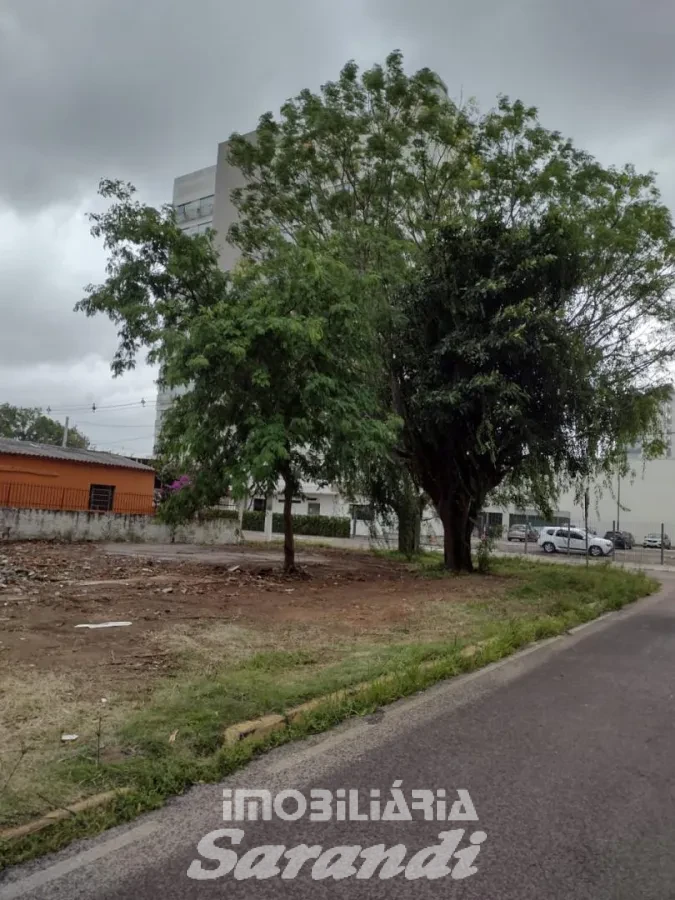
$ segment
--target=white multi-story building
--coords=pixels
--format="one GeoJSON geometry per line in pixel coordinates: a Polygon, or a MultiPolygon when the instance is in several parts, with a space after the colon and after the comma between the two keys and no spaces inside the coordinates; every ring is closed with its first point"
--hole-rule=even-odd
{"type": "MultiPolygon", "coordinates": [[[[215,194],[216,174],[216,165],[177,177],[174,182],[172,203],[176,211],[177,222],[186,234],[195,234],[202,233],[212,226],[215,194]]],[[[184,388],[165,388],[161,386],[158,388],[154,434],[154,442],[156,447],[164,415],[175,397],[184,392],[184,388]]]]}
{"type": "MultiPolygon", "coordinates": [[[[243,184],[243,175],[227,162],[227,141],[218,146],[216,165],[179,176],[175,179],[172,200],[178,224],[187,234],[197,234],[213,228],[222,267],[227,271],[236,263],[239,254],[236,248],[227,243],[227,234],[230,226],[236,219],[236,210],[230,199],[232,189],[243,184]]],[[[294,501],[293,509],[296,514],[339,516],[349,516],[350,510],[349,503],[342,498],[334,487],[306,483],[302,485],[301,492],[294,501]]],[[[158,390],[155,423],[155,445],[158,439],[164,415],[174,399],[184,392],[185,388],[164,388],[160,386],[158,390]]],[[[274,498],[273,512],[283,511],[283,497],[279,492],[274,498]]],[[[251,498],[251,508],[264,509],[265,498],[251,498]]]]}

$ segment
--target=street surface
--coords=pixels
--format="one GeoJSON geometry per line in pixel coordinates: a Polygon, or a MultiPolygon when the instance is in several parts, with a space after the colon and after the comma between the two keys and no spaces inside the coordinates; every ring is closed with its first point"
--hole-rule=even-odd
{"type": "MultiPolygon", "coordinates": [[[[675,581],[666,573],[665,589],[656,596],[483,671],[441,685],[365,719],[354,720],[329,733],[269,754],[222,784],[202,786],[136,822],[0,876],[0,899],[61,900],[192,900],[196,898],[403,898],[452,897],[474,900],[667,900],[675,895],[675,581]],[[231,873],[215,880],[198,881],[186,877],[199,841],[213,829],[242,828],[246,837],[233,849],[239,856],[260,845],[319,845],[325,850],[339,846],[406,845],[408,860],[417,850],[439,844],[438,832],[459,828],[486,833],[471,877],[408,880],[403,873],[389,879],[312,880],[311,859],[295,879],[235,880],[231,873]],[[282,821],[227,823],[222,818],[222,788],[297,789],[308,797],[311,789],[359,788],[364,796],[379,788],[386,803],[397,780],[409,801],[412,789],[446,790],[451,799],[459,788],[469,791],[479,822],[424,821],[419,811],[413,821],[282,821]]],[[[204,871],[218,864],[203,859],[204,871]]]]}
{"type": "MultiPolygon", "coordinates": [[[[630,550],[616,550],[612,556],[604,557],[605,561],[609,559],[614,561],[618,564],[628,564],[648,566],[659,566],[661,562],[661,549],[646,549],[641,546],[636,545],[630,550]]],[[[527,548],[522,542],[499,540],[495,542],[495,549],[502,553],[523,554],[527,551],[528,556],[542,557],[546,555],[536,543],[528,543],[527,548]]],[[[675,550],[664,550],[664,565],[675,565],[675,550]]],[[[551,556],[568,561],[568,553],[558,553],[551,556]]],[[[584,558],[583,554],[571,553],[569,559],[584,558]]]]}
{"type": "MultiPolygon", "coordinates": [[[[366,550],[373,547],[397,549],[397,534],[391,533],[374,541],[364,536],[344,538],[321,537],[296,535],[297,544],[319,544],[348,549],[358,548],[366,550]]],[[[549,556],[534,542],[525,543],[500,539],[495,542],[494,549],[498,554],[527,554],[531,558],[552,560],[566,562],[584,560],[584,555],[579,553],[557,553],[549,556]]],[[[644,548],[637,544],[630,550],[617,550],[612,556],[599,558],[599,562],[613,561],[617,564],[648,568],[661,567],[661,549],[644,548]]],[[[253,544],[266,542],[266,537],[263,533],[246,531],[244,535],[246,541],[253,544]]],[[[664,550],[664,566],[675,566],[675,549],[664,550]]],[[[424,543],[424,549],[442,552],[442,540],[438,540],[433,545],[424,543]]],[[[479,542],[478,538],[472,538],[474,550],[478,547],[479,542]]],[[[275,534],[273,539],[280,540],[280,536],[275,534]]]]}

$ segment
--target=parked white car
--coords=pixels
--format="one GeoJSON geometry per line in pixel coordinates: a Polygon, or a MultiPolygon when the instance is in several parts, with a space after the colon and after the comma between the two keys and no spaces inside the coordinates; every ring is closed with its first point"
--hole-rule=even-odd
{"type": "Polygon", "coordinates": [[[548,526],[541,529],[540,536],[538,542],[544,552],[551,554],[557,552],[574,552],[586,553],[586,541],[589,555],[596,557],[607,556],[613,554],[614,546],[612,541],[589,533],[587,540],[584,531],[580,529],[555,526],[548,526]]]}
{"type": "MultiPolygon", "coordinates": [[[[661,549],[661,533],[651,533],[646,535],[643,541],[643,548],[648,548],[661,549]]],[[[668,535],[664,533],[663,540],[663,545],[664,549],[671,549],[671,542],[668,535]]]]}

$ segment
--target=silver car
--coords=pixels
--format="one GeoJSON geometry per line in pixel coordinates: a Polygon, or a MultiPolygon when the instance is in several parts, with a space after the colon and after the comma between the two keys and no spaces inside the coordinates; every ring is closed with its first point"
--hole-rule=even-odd
{"type": "Polygon", "coordinates": [[[535,544],[539,537],[539,532],[531,526],[528,527],[524,524],[515,524],[509,527],[507,535],[507,541],[535,542],[535,544]]]}
{"type": "MultiPolygon", "coordinates": [[[[661,549],[661,533],[651,533],[646,535],[643,541],[643,548],[661,549]]],[[[663,534],[663,545],[664,549],[671,549],[671,542],[668,534],[663,534]]]]}

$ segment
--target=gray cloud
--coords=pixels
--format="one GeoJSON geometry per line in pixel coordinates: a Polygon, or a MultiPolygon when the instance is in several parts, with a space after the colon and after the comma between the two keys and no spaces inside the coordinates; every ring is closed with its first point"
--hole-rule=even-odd
{"type": "Polygon", "coordinates": [[[91,190],[100,176],[123,177],[149,186],[160,199],[169,198],[173,175],[214,162],[217,142],[226,138],[232,130],[249,130],[260,113],[307,83],[329,77],[352,51],[348,31],[339,26],[350,19],[350,5],[301,0],[292,4],[257,0],[241,4],[202,0],[190,5],[153,0],[63,0],[11,0],[0,14],[0,115],[4,124],[0,158],[0,196],[16,207],[38,206],[91,190]]]}
{"type": "MultiPolygon", "coordinates": [[[[59,407],[117,404],[154,398],[153,371],[145,366],[115,382],[108,372],[115,341],[114,328],[104,319],[89,320],[71,311],[85,283],[104,278],[102,249],[89,235],[83,211],[94,206],[97,180],[104,175],[135,181],[145,199],[157,204],[169,198],[174,176],[215,162],[216,145],[234,130],[250,130],[259,115],[304,88],[334,77],[348,57],[368,65],[400,46],[411,69],[425,64],[439,71],[454,96],[476,96],[484,109],[502,92],[539,106],[544,124],[562,131],[606,162],[633,161],[641,169],[656,168],[664,197],[675,205],[675,123],[670,114],[675,92],[672,45],[675,34],[675,6],[655,0],[643,11],[631,0],[569,0],[568,4],[518,0],[506,4],[490,0],[345,0],[340,5],[328,0],[250,0],[246,3],[200,0],[189,5],[153,0],[5,0],[0,7],[0,293],[0,402],[59,407]]],[[[126,406],[105,415],[72,411],[98,445],[133,452],[150,451],[154,407],[126,406]]]]}
{"type": "Polygon", "coordinates": [[[109,359],[116,346],[115,329],[111,323],[73,314],[73,306],[84,294],[83,285],[101,277],[105,257],[102,250],[89,236],[87,223],[81,211],[65,208],[52,208],[49,212],[20,216],[13,212],[0,213],[1,268],[0,299],[3,310],[3,324],[0,330],[0,359],[3,365],[32,366],[44,361],[61,364],[75,362],[91,352],[109,359]]]}
{"type": "Polygon", "coordinates": [[[86,354],[78,362],[62,363],[43,362],[20,368],[0,362],[0,384],[3,388],[0,401],[28,407],[39,407],[46,411],[55,419],[63,423],[66,417],[99,448],[132,455],[148,455],[152,452],[155,403],[154,370],[142,364],[134,371],[120,379],[112,380],[108,362],[95,354],[86,354]]]}
{"type": "Polygon", "coordinates": [[[515,0],[505,4],[490,0],[464,0],[448,3],[443,0],[419,0],[413,8],[406,0],[366,0],[372,24],[377,23],[392,46],[408,47],[407,60],[411,66],[427,65],[439,71],[453,96],[475,96],[483,108],[491,106],[500,92],[539,107],[543,124],[573,137],[578,144],[596,154],[605,163],[635,162],[638,168],[659,170],[659,183],[668,202],[675,203],[675,166],[670,149],[675,141],[675,122],[669,112],[675,99],[675,67],[672,60],[672,47],[675,36],[675,6],[655,0],[642,9],[631,0],[569,0],[565,3],[543,3],[538,0],[515,0]]]}

